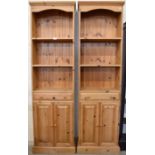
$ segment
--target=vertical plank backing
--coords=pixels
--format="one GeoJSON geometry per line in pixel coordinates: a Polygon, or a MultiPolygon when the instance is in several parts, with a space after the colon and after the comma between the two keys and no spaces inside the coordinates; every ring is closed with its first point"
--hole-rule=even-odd
{"type": "Polygon", "coordinates": [[[120,61],[118,59],[120,58],[118,49],[119,47],[119,43],[111,42],[98,42],[100,43],[94,42],[83,42],[81,45],[81,64],[90,65],[88,64],[101,65],[111,65],[120,64],[120,61]]]}
{"type": "Polygon", "coordinates": [[[107,10],[94,10],[96,11],[91,11],[87,13],[82,13],[81,26],[81,37],[84,38],[94,38],[92,37],[99,38],[103,38],[117,37],[119,33],[117,27],[118,27],[118,23],[119,13],[117,13],[117,14],[107,10]]]}
{"type": "Polygon", "coordinates": [[[35,13],[35,15],[36,27],[34,28],[35,30],[33,34],[33,37],[46,38],[72,38],[73,36],[71,32],[71,31],[73,28],[72,22],[73,18],[72,13],[70,12],[65,12],[57,10],[48,10],[43,12],[37,13],[35,13]]]}
{"type": "Polygon", "coordinates": [[[35,68],[33,72],[35,78],[34,89],[50,89],[52,90],[57,89],[55,90],[63,89],[61,90],[66,89],[71,90],[73,86],[72,84],[73,82],[72,68],[68,67],[63,68],[59,67],[49,68],[51,67],[38,67],[40,68],[35,68]]]}
{"type": "MultiPolygon", "coordinates": [[[[117,6],[115,2],[88,2],[79,1],[79,8],[80,12],[79,17],[80,22],[79,26],[80,32],[79,30],[80,37],[79,42],[81,43],[79,49],[80,64],[81,64],[79,72],[80,78],[80,92],[84,91],[86,94],[92,92],[97,94],[96,96],[104,90],[116,90],[120,92],[121,84],[121,75],[122,59],[121,55],[122,35],[122,22],[121,24],[122,16],[122,4],[117,4],[117,6]]],[[[116,103],[111,100],[103,100],[99,103],[97,103],[97,99],[93,100],[89,99],[84,104],[81,98],[79,106],[80,111],[79,116],[79,130],[80,128],[79,136],[80,140],[78,149],[79,153],[89,152],[90,153],[93,148],[95,153],[103,153],[103,150],[111,152],[114,148],[118,147],[118,132],[119,112],[119,108],[120,100],[116,103]],[[98,137],[99,143],[93,144],[87,141],[93,141],[91,136],[95,134],[90,125],[94,120],[92,116],[93,112],[92,108],[95,103],[99,105],[100,110],[96,112],[99,118],[98,133],[98,137]],[[96,145],[98,147],[91,147],[96,145]]]]}

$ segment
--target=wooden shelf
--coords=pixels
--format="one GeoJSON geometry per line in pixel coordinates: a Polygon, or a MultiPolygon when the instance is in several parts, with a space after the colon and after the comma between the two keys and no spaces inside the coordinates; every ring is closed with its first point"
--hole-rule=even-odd
{"type": "Polygon", "coordinates": [[[83,93],[108,93],[106,92],[111,93],[118,93],[121,91],[117,89],[81,89],[80,92],[83,93]]]}
{"type": "Polygon", "coordinates": [[[72,38],[32,38],[33,41],[46,41],[59,42],[59,41],[64,42],[73,42],[74,39],[72,38]]]}
{"type": "Polygon", "coordinates": [[[98,42],[109,41],[113,42],[122,40],[122,38],[121,37],[109,38],[95,38],[91,37],[93,38],[80,38],[81,41],[90,42],[91,41],[92,43],[92,41],[96,42],[97,41],[98,42]]]}
{"type": "Polygon", "coordinates": [[[33,92],[56,92],[63,93],[68,92],[72,92],[72,90],[70,89],[34,89],[33,92]]]}
{"type": "Polygon", "coordinates": [[[82,67],[121,67],[121,65],[117,64],[109,64],[105,65],[99,64],[83,64],[79,66],[82,67]]]}
{"type": "MultiPolygon", "coordinates": [[[[74,14],[74,3],[71,3],[53,1],[49,3],[44,2],[39,4],[39,2],[31,8],[31,29],[32,35],[31,39],[32,63],[31,65],[32,69],[32,90],[33,96],[32,98],[34,110],[34,126],[35,130],[39,131],[36,135],[36,132],[34,136],[36,139],[36,144],[43,146],[41,150],[35,150],[36,153],[42,153],[40,152],[48,153],[49,151],[56,154],[64,151],[68,153],[74,152],[74,146],[72,140],[74,136],[72,131],[74,126],[73,122],[74,114],[74,48],[74,23],[75,19],[74,14]],[[49,135],[57,135],[54,139],[49,137],[49,135]],[[53,146],[59,146],[59,142],[61,142],[61,146],[63,146],[59,148],[53,146]],[[66,146],[66,144],[70,146],[69,150],[66,146]],[[58,128],[64,129],[59,131],[58,128]],[[46,148],[50,145],[49,149],[46,148]],[[54,122],[55,124],[51,123],[54,122]]],[[[35,144],[33,149],[35,149],[36,145],[35,144]]]]}
{"type": "Polygon", "coordinates": [[[73,67],[73,65],[44,65],[40,64],[42,65],[39,64],[37,65],[31,65],[34,67],[73,67]]]}

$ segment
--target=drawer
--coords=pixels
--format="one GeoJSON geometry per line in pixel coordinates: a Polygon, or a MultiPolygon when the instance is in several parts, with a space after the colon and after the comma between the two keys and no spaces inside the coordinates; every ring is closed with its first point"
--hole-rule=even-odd
{"type": "Polygon", "coordinates": [[[80,100],[119,100],[120,98],[120,93],[81,93],[80,96],[80,100]]]}
{"type": "Polygon", "coordinates": [[[33,100],[47,100],[60,101],[64,101],[64,100],[68,101],[73,100],[73,94],[71,93],[33,93],[33,100]]]}

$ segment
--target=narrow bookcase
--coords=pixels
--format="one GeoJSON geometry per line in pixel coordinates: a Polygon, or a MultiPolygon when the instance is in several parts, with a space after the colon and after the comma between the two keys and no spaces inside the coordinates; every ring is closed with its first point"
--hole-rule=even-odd
{"type": "Polygon", "coordinates": [[[118,145],[119,121],[121,88],[122,62],[122,17],[123,1],[110,1],[106,0],[98,1],[85,1],[79,0],[79,8],[78,6],[79,14],[79,80],[79,138],[78,153],[100,153],[109,152],[118,153],[120,149],[118,145]]]}
{"type": "Polygon", "coordinates": [[[120,149],[118,145],[120,114],[120,107],[122,75],[122,15],[124,0],[108,0],[90,1],[78,0],[78,21],[79,25],[74,25],[75,17],[75,1],[70,0],[66,1],[58,0],[59,1],[49,0],[34,0],[30,2],[31,24],[31,33],[32,69],[32,97],[33,105],[34,139],[34,145],[32,149],[34,153],[46,153],[50,154],[65,153],[69,154],[77,152],[83,154],[88,153],[103,154],[104,152],[119,153],[120,149]],[[75,71],[74,54],[75,35],[73,31],[79,29],[78,40],[77,44],[79,48],[78,55],[78,70],[75,71]],[[74,108],[77,103],[79,109],[75,109],[78,113],[78,118],[75,117],[74,108]],[[77,87],[74,75],[75,72],[78,73],[78,87],[77,87]],[[77,121],[78,123],[78,137],[74,137],[74,132],[75,127],[77,132],[77,121]],[[74,104],[77,98],[79,102],[74,104]],[[74,92],[76,85],[76,95],[74,92]]]}
{"type": "Polygon", "coordinates": [[[74,11],[74,7],[75,3],[70,1],[46,1],[48,2],[40,1],[30,1],[31,17],[31,27],[32,33],[31,37],[32,57],[32,91],[33,101],[34,135],[34,140],[33,153],[57,153],[61,152],[74,153],[75,149],[73,141],[74,137],[74,72],[74,11]]]}

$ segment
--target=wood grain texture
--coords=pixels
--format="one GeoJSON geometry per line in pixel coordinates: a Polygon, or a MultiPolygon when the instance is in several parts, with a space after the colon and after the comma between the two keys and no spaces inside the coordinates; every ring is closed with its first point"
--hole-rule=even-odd
{"type": "Polygon", "coordinates": [[[72,88],[72,81],[73,83],[72,74],[72,68],[68,67],[63,68],[61,67],[56,67],[52,68],[46,67],[40,67],[38,68],[34,68],[35,79],[36,83],[35,82],[34,90],[39,89],[47,90],[49,89],[53,90],[51,89],[61,90],[66,89],[71,90],[72,88]]]}
{"type": "MultiPolygon", "coordinates": [[[[118,143],[119,117],[121,89],[122,59],[122,15],[123,1],[117,0],[104,1],[87,1],[79,2],[79,40],[78,44],[79,48],[79,62],[78,66],[79,86],[79,93],[77,94],[79,99],[79,121],[79,138],[78,153],[101,153],[109,152],[118,154],[119,150],[118,143]]],[[[74,65],[74,28],[78,26],[74,24],[74,9],[75,11],[74,2],[50,1],[31,1],[31,29],[32,34],[31,38],[32,48],[32,72],[33,86],[32,84],[33,96],[34,136],[35,143],[33,149],[34,153],[74,153],[75,149],[73,144],[74,130],[73,126],[74,122],[74,65]]]]}
{"type": "Polygon", "coordinates": [[[59,101],[50,101],[52,100],[44,101],[40,100],[38,101],[34,101],[34,116],[35,140],[35,145],[38,146],[46,146],[65,147],[73,146],[73,102],[59,101]]]}
{"type": "Polygon", "coordinates": [[[54,144],[54,134],[53,129],[54,131],[53,126],[53,106],[49,103],[45,103],[47,102],[41,103],[37,102],[35,103],[34,104],[34,109],[35,117],[34,122],[35,120],[35,125],[34,127],[36,132],[35,133],[35,145],[42,146],[53,146],[54,144]]]}
{"type": "Polygon", "coordinates": [[[54,154],[59,153],[75,153],[75,148],[73,142],[74,133],[74,129],[73,125],[74,121],[73,115],[74,117],[74,8],[75,2],[46,1],[30,1],[31,13],[31,28],[32,36],[31,34],[32,52],[32,78],[33,82],[32,87],[33,103],[34,137],[35,142],[32,150],[35,153],[50,153],[54,154]]]}
{"type": "Polygon", "coordinates": [[[73,32],[73,27],[72,23],[73,17],[73,13],[69,13],[57,10],[50,11],[52,10],[48,10],[40,13],[34,13],[34,17],[35,29],[34,36],[32,37],[43,38],[53,38],[57,39],[65,38],[69,38],[67,39],[73,38],[72,33],[68,33],[72,30],[73,32]]]}
{"type": "Polygon", "coordinates": [[[92,37],[99,38],[106,38],[115,37],[119,37],[118,34],[118,28],[117,30],[118,24],[118,20],[119,14],[118,14],[111,12],[103,10],[97,10],[86,13],[82,13],[81,16],[82,16],[81,21],[81,37],[86,38],[94,38],[92,37]]]}
{"type": "Polygon", "coordinates": [[[97,68],[91,67],[84,67],[82,68],[81,69],[81,90],[86,89],[94,89],[98,90],[107,89],[120,89],[118,88],[119,80],[119,73],[120,69],[115,67],[105,67],[107,68],[99,67],[95,67],[97,68]]]}
{"type": "Polygon", "coordinates": [[[89,42],[82,42],[81,47],[81,64],[84,65],[106,65],[119,65],[120,63],[118,57],[119,59],[118,43],[112,42],[99,42],[95,43],[89,42]]]}
{"type": "Polygon", "coordinates": [[[110,145],[112,146],[101,146],[103,147],[97,146],[79,146],[77,151],[78,151],[79,154],[103,154],[101,155],[106,154],[112,155],[110,154],[115,155],[120,155],[120,148],[119,147],[115,145],[110,145]]]}
{"type": "Polygon", "coordinates": [[[33,91],[33,100],[46,101],[46,100],[49,101],[72,101],[73,99],[73,93],[71,92],[65,92],[67,91],[62,92],[58,91],[57,92],[53,91],[55,92],[48,91],[50,92],[45,91],[47,92],[44,91],[40,92],[39,91],[35,91],[34,93],[33,91]]]}
{"type": "Polygon", "coordinates": [[[31,6],[31,11],[35,13],[36,12],[42,12],[48,10],[59,10],[67,12],[74,12],[74,7],[73,7],[75,3],[75,1],[71,0],[56,0],[58,1],[52,0],[45,0],[47,1],[41,0],[30,0],[29,3],[31,6]]]}
{"type": "Polygon", "coordinates": [[[62,153],[67,155],[70,154],[75,154],[75,147],[74,146],[70,147],[65,147],[67,146],[63,147],[49,147],[45,146],[47,147],[43,146],[33,146],[32,151],[34,153],[51,154],[55,155],[58,154],[62,154],[62,153]]]}
{"type": "Polygon", "coordinates": [[[119,154],[118,138],[119,124],[119,117],[121,90],[122,57],[122,15],[123,1],[80,1],[79,2],[79,68],[79,76],[80,80],[79,89],[80,90],[79,95],[79,138],[78,153],[89,154],[93,154],[94,153],[99,154],[108,153],[119,154]]]}
{"type": "Polygon", "coordinates": [[[55,42],[57,43],[45,42],[37,42],[36,44],[35,42],[36,50],[34,51],[35,55],[33,62],[34,65],[42,65],[65,66],[73,66],[73,58],[72,43],[61,43],[55,42]]]}
{"type": "Polygon", "coordinates": [[[95,103],[96,102],[92,103],[86,102],[81,102],[80,105],[80,133],[79,138],[80,136],[79,143],[82,146],[97,146],[99,141],[99,114],[98,116],[99,110],[99,104],[95,103]]]}
{"type": "Polygon", "coordinates": [[[78,2],[79,6],[79,10],[82,12],[88,12],[94,10],[102,9],[107,10],[109,10],[113,12],[122,12],[122,8],[124,7],[122,7],[124,3],[124,0],[99,0],[93,1],[79,0],[78,2]]]}
{"type": "Polygon", "coordinates": [[[73,146],[73,103],[69,102],[65,103],[61,103],[57,102],[59,103],[55,103],[54,110],[54,116],[55,132],[55,145],[60,147],[61,145],[61,147],[66,146],[73,146]]]}

